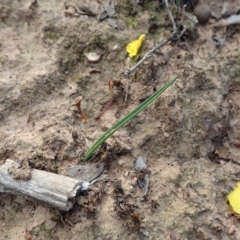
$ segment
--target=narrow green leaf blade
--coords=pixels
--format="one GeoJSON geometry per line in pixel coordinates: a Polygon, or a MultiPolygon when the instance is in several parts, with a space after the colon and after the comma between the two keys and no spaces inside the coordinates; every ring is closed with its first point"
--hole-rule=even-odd
{"type": "Polygon", "coordinates": [[[84,156],[84,161],[87,161],[98,148],[115,132],[122,127],[134,117],[139,113],[142,111],[149,105],[157,98],[169,87],[176,81],[178,77],[175,77],[168,82],[160,89],[153,94],[147,99],[137,107],[131,112],[124,117],[115,124],[98,139],[93,145],[86,153],[84,156]]]}

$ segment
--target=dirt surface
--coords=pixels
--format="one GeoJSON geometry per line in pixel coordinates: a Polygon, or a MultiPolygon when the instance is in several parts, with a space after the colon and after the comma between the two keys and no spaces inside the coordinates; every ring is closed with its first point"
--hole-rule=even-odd
{"type": "MultiPolygon", "coordinates": [[[[215,29],[216,19],[210,18],[205,25],[198,25],[194,32],[187,32],[175,43],[171,42],[164,46],[127,78],[123,73],[137,62],[157,42],[163,41],[170,36],[173,29],[166,10],[160,6],[157,1],[147,1],[142,5],[137,5],[135,1],[115,1],[116,14],[114,19],[98,22],[96,14],[104,8],[99,1],[70,1],[66,3],[60,0],[32,2],[28,0],[17,1],[1,0],[0,7],[0,165],[8,158],[19,161],[28,160],[30,167],[62,174],[67,167],[73,167],[82,162],[83,155],[92,143],[117,121],[139,105],[139,100],[150,95],[175,76],[179,76],[178,80],[160,97],[149,107],[111,137],[92,161],[105,164],[105,172],[109,178],[92,185],[87,194],[79,197],[77,203],[71,211],[64,213],[20,196],[0,195],[0,239],[34,239],[74,240],[81,239],[196,239],[240,239],[240,224],[231,211],[226,201],[226,196],[232,189],[240,177],[239,143],[240,137],[240,98],[239,94],[240,86],[239,68],[240,64],[239,26],[231,26],[227,28],[215,29]],[[134,170],[134,163],[140,155],[147,163],[150,182],[147,197],[143,199],[143,193],[136,184],[136,180],[146,173],[134,170]],[[142,34],[147,34],[138,57],[129,60],[125,48],[128,43],[138,38],[142,34]],[[119,80],[119,86],[114,88],[114,100],[112,105],[99,120],[94,120],[109,100],[108,80],[119,80]],[[84,96],[81,106],[88,118],[86,123],[82,122],[82,118],[72,104],[79,95],[84,96]],[[227,37],[221,50],[213,44],[212,38],[214,34],[219,38],[227,37]],[[88,62],[86,55],[91,52],[101,56],[99,61],[95,63],[88,62]],[[124,101],[128,84],[130,85],[127,102],[124,101]],[[76,14],[75,8],[80,9],[85,14],[76,14]],[[86,10],[86,5],[92,11],[86,10]]],[[[205,1],[214,11],[215,16],[221,13],[223,1],[205,1]]],[[[181,9],[169,4],[176,19],[181,9]]]]}

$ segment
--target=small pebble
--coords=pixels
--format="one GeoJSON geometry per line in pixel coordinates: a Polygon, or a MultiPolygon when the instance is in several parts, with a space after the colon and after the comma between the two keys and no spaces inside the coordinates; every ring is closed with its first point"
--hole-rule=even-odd
{"type": "Polygon", "coordinates": [[[119,46],[118,44],[116,45],[114,45],[112,49],[113,50],[117,50],[119,46]]]}
{"type": "Polygon", "coordinates": [[[198,22],[203,24],[207,22],[211,15],[211,11],[210,7],[206,4],[200,4],[202,5],[198,5],[194,10],[194,13],[196,16],[198,20],[198,22]]]}
{"type": "Polygon", "coordinates": [[[83,151],[81,149],[77,149],[76,151],[76,155],[81,155],[79,154],[83,151]]]}
{"type": "Polygon", "coordinates": [[[141,155],[137,160],[135,164],[135,168],[142,169],[147,168],[147,166],[143,158],[142,157],[141,155]]]}
{"type": "Polygon", "coordinates": [[[234,140],[230,143],[232,143],[232,145],[238,148],[240,148],[240,141],[238,140],[234,140]]]}
{"type": "Polygon", "coordinates": [[[132,186],[130,187],[129,187],[128,191],[129,189],[129,193],[134,193],[135,191],[135,190],[132,186]]]}
{"type": "Polygon", "coordinates": [[[95,63],[99,61],[101,57],[101,55],[95,52],[91,52],[83,54],[85,55],[89,62],[91,62],[95,63]]]}
{"type": "Polygon", "coordinates": [[[165,132],[162,134],[167,138],[170,136],[169,133],[165,132]]]}
{"type": "Polygon", "coordinates": [[[98,21],[101,21],[107,18],[108,16],[107,12],[104,10],[104,11],[100,13],[98,17],[98,21]]]}
{"type": "Polygon", "coordinates": [[[109,25],[110,26],[114,28],[117,28],[118,26],[118,25],[115,19],[108,18],[107,21],[107,22],[109,25]]]}
{"type": "Polygon", "coordinates": [[[149,232],[148,231],[144,231],[143,234],[145,237],[149,237],[149,232]]]}

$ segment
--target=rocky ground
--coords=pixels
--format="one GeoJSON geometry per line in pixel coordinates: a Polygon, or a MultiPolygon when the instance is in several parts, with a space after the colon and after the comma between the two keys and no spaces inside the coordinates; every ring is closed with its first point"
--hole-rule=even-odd
{"type": "MultiPolygon", "coordinates": [[[[28,160],[30,167],[62,174],[66,168],[82,163],[83,155],[94,141],[118,120],[139,105],[140,101],[164,85],[171,78],[179,76],[178,80],[160,97],[149,107],[111,137],[91,162],[104,162],[108,178],[93,185],[87,194],[79,197],[74,209],[65,213],[23,197],[4,194],[0,194],[0,239],[60,239],[190,239],[240,239],[239,223],[226,201],[226,195],[232,190],[239,178],[240,170],[239,150],[240,114],[240,105],[239,92],[240,88],[239,67],[240,62],[239,37],[239,26],[230,26],[226,28],[213,28],[217,23],[216,18],[210,17],[205,24],[197,24],[195,29],[188,30],[177,42],[169,42],[127,77],[123,73],[138,61],[158,42],[162,42],[170,36],[173,30],[167,11],[156,1],[147,1],[142,5],[132,1],[115,1],[115,17],[100,21],[96,20],[103,7],[102,1],[74,1],[66,2],[57,0],[33,2],[26,0],[21,1],[1,0],[0,5],[0,157],[0,165],[8,158],[19,161],[28,160]],[[146,199],[142,199],[142,192],[135,184],[141,173],[134,171],[134,163],[140,155],[146,162],[150,179],[149,189],[146,199]],[[136,58],[129,59],[125,50],[128,43],[138,38],[142,34],[147,34],[142,47],[136,58]],[[119,84],[114,90],[114,100],[112,105],[99,120],[94,120],[109,100],[108,80],[116,80],[119,84]],[[83,96],[82,107],[88,118],[85,124],[75,108],[71,105],[79,95],[83,96]],[[102,57],[96,63],[88,62],[87,57],[91,51],[102,57]],[[212,35],[225,40],[223,46],[219,49],[213,44],[212,35]],[[127,85],[130,85],[127,101],[125,101],[127,85]],[[78,135],[77,141],[73,139],[73,133],[78,135]]],[[[170,7],[176,20],[186,23],[181,8],[170,3],[170,7]]],[[[207,1],[215,16],[221,13],[223,1],[207,1]]]]}

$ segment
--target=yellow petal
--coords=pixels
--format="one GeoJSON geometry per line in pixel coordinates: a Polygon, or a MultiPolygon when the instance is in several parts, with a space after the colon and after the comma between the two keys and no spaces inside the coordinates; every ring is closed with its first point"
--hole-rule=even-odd
{"type": "Polygon", "coordinates": [[[141,47],[143,40],[145,36],[144,34],[142,35],[139,36],[141,37],[137,38],[139,39],[132,42],[127,45],[126,50],[129,54],[130,57],[136,56],[138,52],[140,47],[141,47]]]}
{"type": "Polygon", "coordinates": [[[240,214],[240,182],[238,182],[236,187],[231,193],[227,195],[227,199],[228,199],[230,204],[232,208],[236,213],[240,214]]]}

